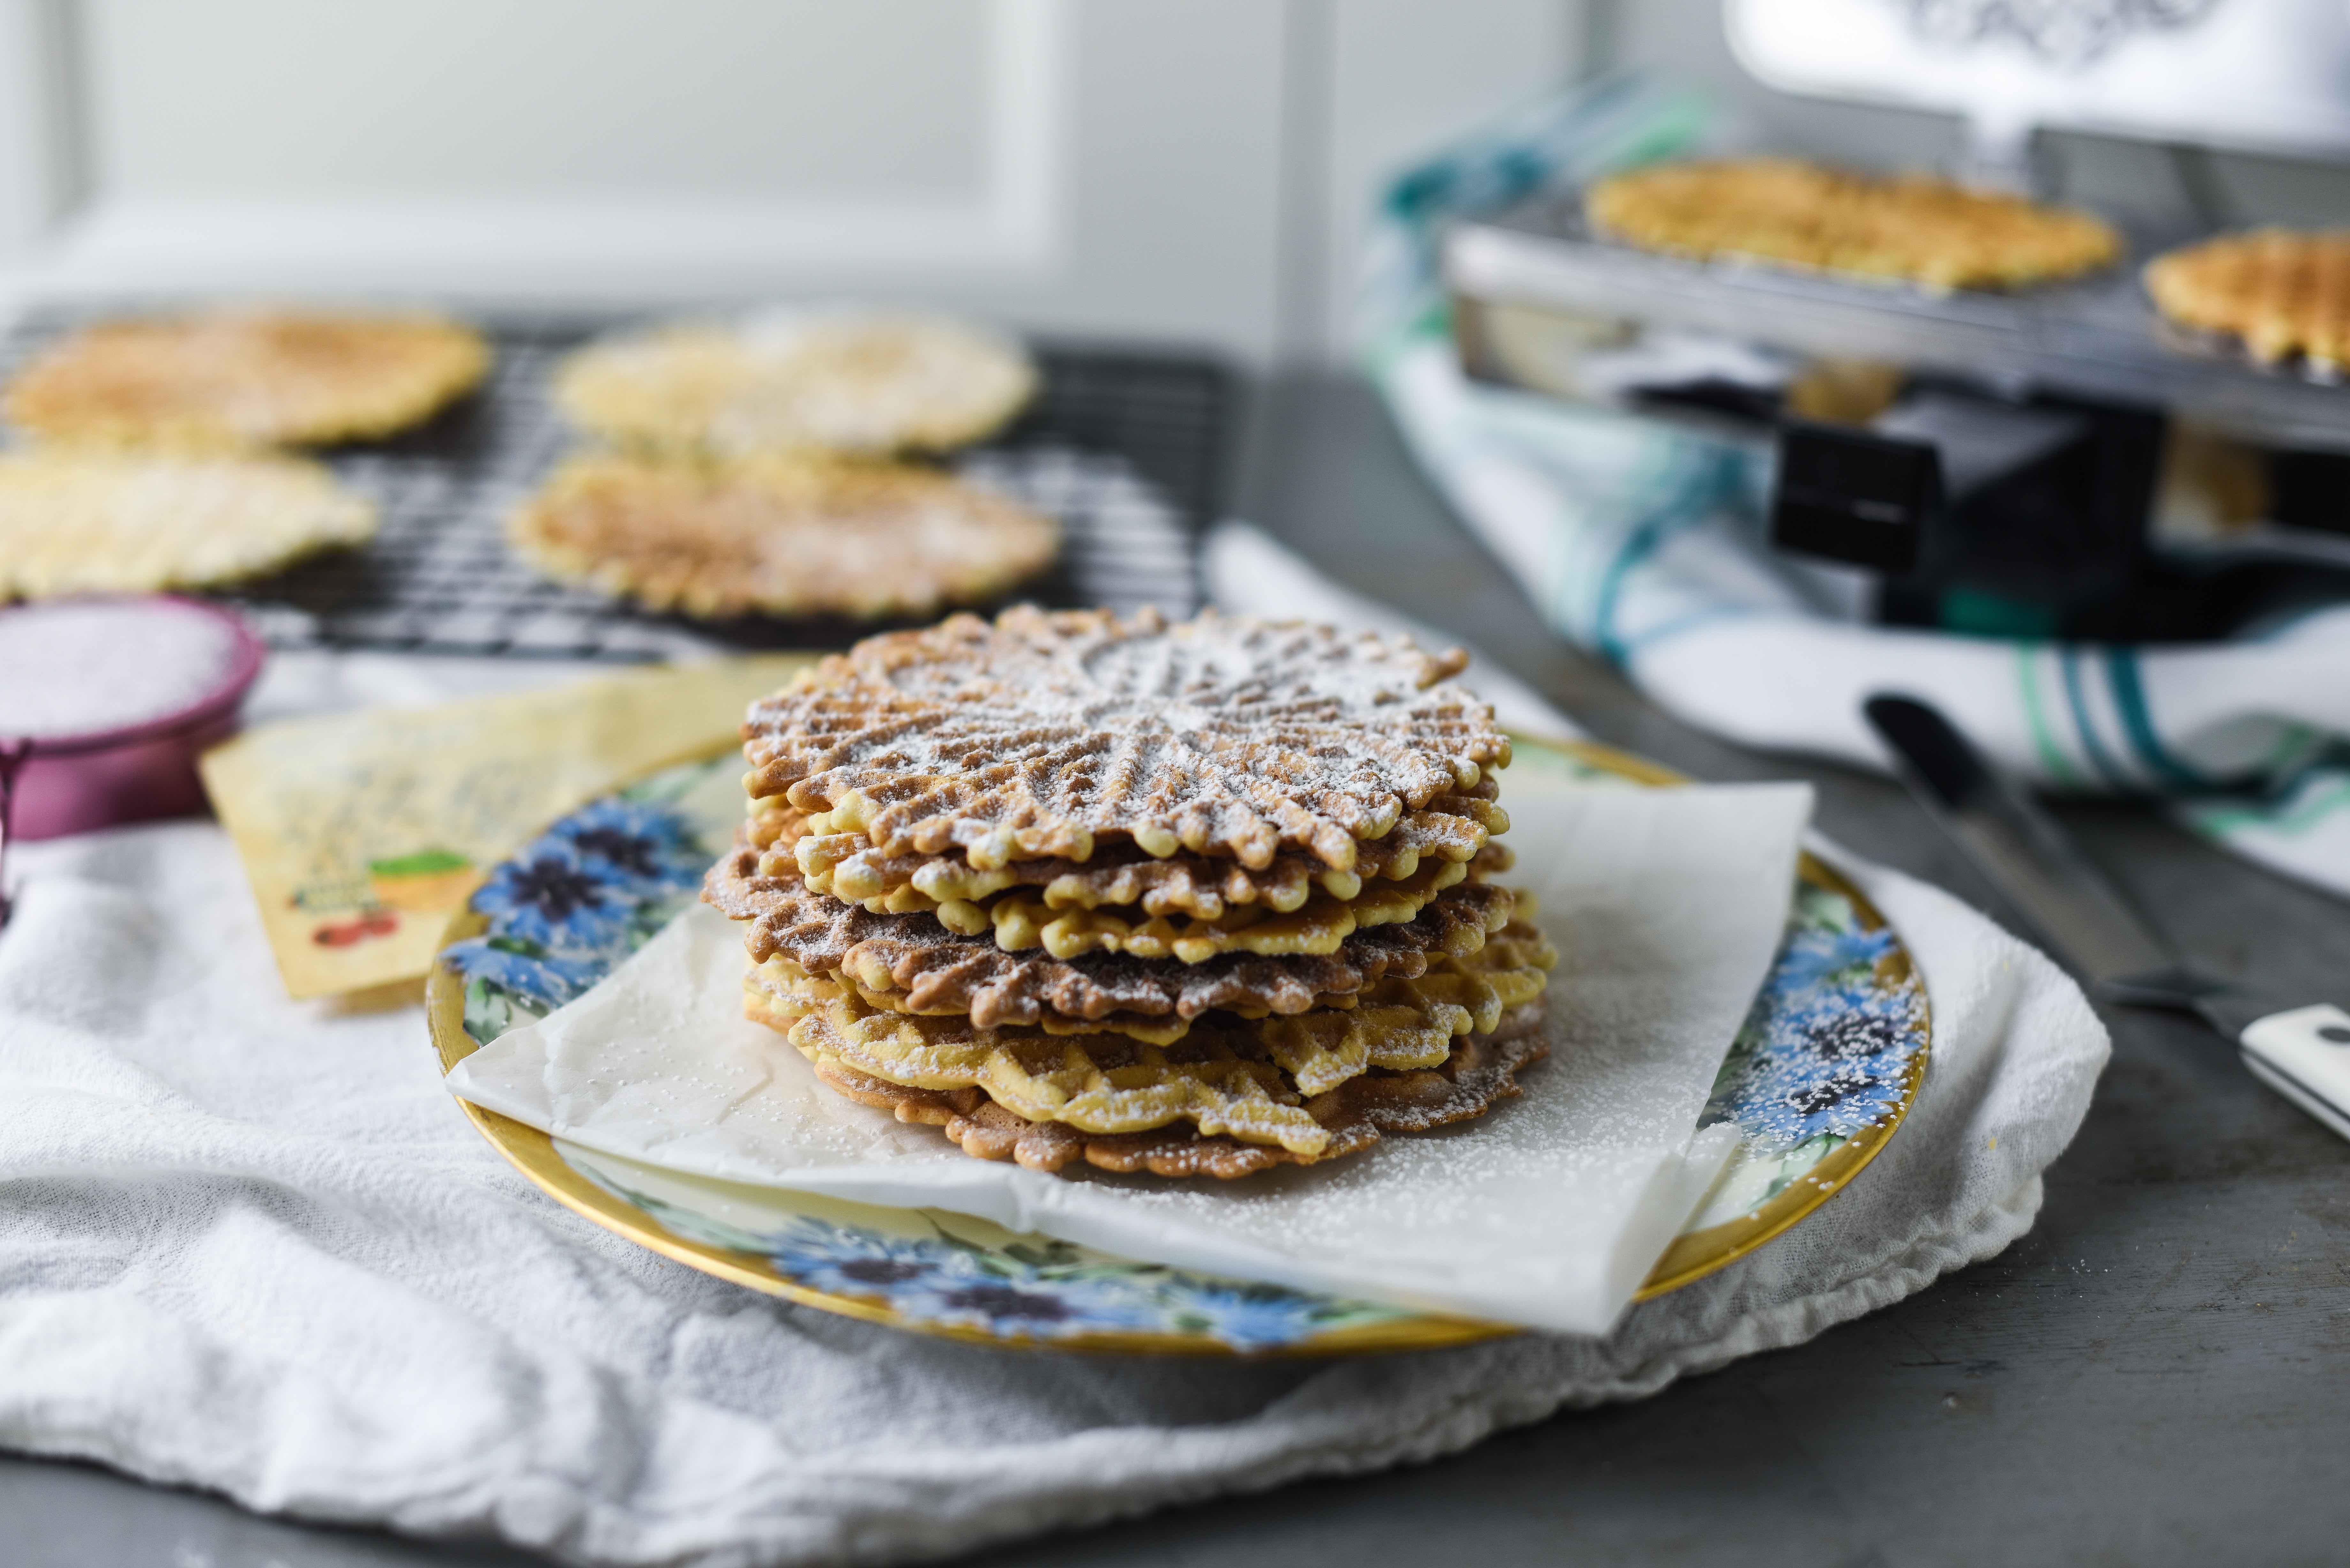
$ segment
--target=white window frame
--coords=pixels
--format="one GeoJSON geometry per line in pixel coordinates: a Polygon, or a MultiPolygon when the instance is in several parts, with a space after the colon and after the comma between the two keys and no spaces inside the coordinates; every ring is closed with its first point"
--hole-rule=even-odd
{"type": "Polygon", "coordinates": [[[547,300],[716,295],[771,289],[782,281],[870,279],[953,271],[1032,275],[1050,272],[1065,255],[1071,61],[1066,0],[986,0],[986,144],[981,192],[916,199],[666,197],[278,201],[121,199],[88,186],[75,140],[88,101],[72,54],[76,0],[0,0],[0,281],[19,296],[291,289],[547,300]]]}

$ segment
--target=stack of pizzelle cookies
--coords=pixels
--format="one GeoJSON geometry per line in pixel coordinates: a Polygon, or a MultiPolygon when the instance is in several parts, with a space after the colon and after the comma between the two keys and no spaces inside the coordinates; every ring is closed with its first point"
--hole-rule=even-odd
{"type": "Polygon", "coordinates": [[[868,639],[753,707],[744,729],[748,819],[743,836],[707,877],[704,899],[747,926],[746,1014],[782,1032],[840,1094],[943,1129],[967,1153],[1055,1172],[1079,1161],[1113,1171],[1228,1178],[1359,1152],[1382,1136],[1465,1120],[1517,1091],[1515,1074],[1543,1054],[1544,990],[1557,954],[1531,922],[1528,900],[1492,879],[1510,867],[1497,778],[1511,752],[1486,706],[1450,681],[1466,658],[1328,628],[1208,616],[1191,621],[1023,608],[868,639]]]}
{"type": "Polygon", "coordinates": [[[631,599],[648,608],[720,619],[749,615],[932,616],[946,607],[993,601],[1052,562],[1060,544],[1054,521],[910,458],[940,455],[988,436],[1017,414],[1036,391],[1037,373],[1018,344],[971,324],[924,313],[835,308],[774,309],[736,321],[668,324],[611,336],[572,355],[556,372],[554,396],[571,423],[602,445],[568,459],[509,522],[515,548],[546,575],[631,599]]]}

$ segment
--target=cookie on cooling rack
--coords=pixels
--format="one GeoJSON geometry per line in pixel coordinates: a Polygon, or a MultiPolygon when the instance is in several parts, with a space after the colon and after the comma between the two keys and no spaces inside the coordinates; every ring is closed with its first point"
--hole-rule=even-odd
{"type": "Polygon", "coordinates": [[[2266,229],[2220,236],[2167,253],[2147,265],[2143,282],[2162,316],[2179,326],[2235,337],[2253,358],[2271,364],[2299,355],[2314,369],[2338,374],[2350,365],[2350,230],[2317,233],[2266,229]]]}
{"type": "Polygon", "coordinates": [[[429,316],[364,315],[286,309],[222,307],[184,315],[104,322],[76,330],[33,359],[8,386],[4,405],[10,421],[45,441],[124,448],[207,450],[313,445],[387,436],[421,421],[475,386],[489,369],[491,353],[478,334],[456,323],[429,316]]]}
{"type": "Polygon", "coordinates": [[[942,1128],[966,1153],[1058,1171],[1077,1161],[1113,1170],[1222,1178],[1362,1152],[1383,1136],[1473,1117],[1516,1090],[1515,1073],[1542,1054],[1543,994],[1556,954],[1530,922],[1531,906],[1490,878],[1509,867],[1495,774],[1509,754],[1489,709],[1447,680],[1466,660],[1388,639],[1299,624],[1023,609],[868,639],[754,706],[744,728],[749,820],[743,838],[709,873],[704,899],[746,926],[745,1014],[780,1031],[840,1093],[942,1128]]]}
{"type": "Polygon", "coordinates": [[[1596,231],[1641,248],[1696,257],[1762,260],[1807,269],[1911,282],[1934,289],[2021,288],[2095,270],[2116,262],[2123,247],[2114,228],[2093,214],[1917,174],[1877,178],[1779,158],[1658,164],[1609,178],[1593,186],[1586,197],[1586,214],[1596,231]]]}
{"type": "Polygon", "coordinates": [[[0,600],[71,594],[145,592],[177,587],[212,587],[266,574],[314,551],[364,543],[379,527],[375,504],[339,485],[323,465],[293,459],[36,452],[0,457],[0,600]]]}
{"type": "Polygon", "coordinates": [[[1047,567],[1058,549],[1059,531],[1055,521],[951,476],[926,468],[801,455],[754,458],[718,464],[677,464],[621,456],[588,456],[565,463],[509,520],[509,538],[522,555],[556,579],[589,585],[650,608],[715,619],[747,614],[929,617],[943,607],[993,600],[1047,567]]]}
{"type": "Polygon", "coordinates": [[[672,325],[608,338],[577,352],[556,372],[556,397],[566,415],[581,429],[615,444],[667,453],[725,457],[811,450],[869,455],[947,452],[980,440],[1006,424],[1034,396],[1039,379],[1020,346],[992,331],[950,317],[899,310],[775,309],[733,322],[672,325]]]}

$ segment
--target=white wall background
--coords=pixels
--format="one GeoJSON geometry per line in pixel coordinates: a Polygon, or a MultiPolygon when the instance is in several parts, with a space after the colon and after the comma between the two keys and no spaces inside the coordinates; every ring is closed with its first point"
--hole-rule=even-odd
{"type": "Polygon", "coordinates": [[[16,288],[47,293],[338,292],[545,305],[715,300],[806,291],[936,299],[1036,328],[1208,343],[1255,362],[1333,352],[1361,219],[1377,182],[1398,159],[1582,67],[1578,0],[0,0],[0,265],[16,288]]]}

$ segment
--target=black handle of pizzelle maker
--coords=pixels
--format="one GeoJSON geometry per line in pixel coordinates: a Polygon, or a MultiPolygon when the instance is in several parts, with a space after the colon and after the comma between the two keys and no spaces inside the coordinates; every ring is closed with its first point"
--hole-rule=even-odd
{"type": "Polygon", "coordinates": [[[1939,452],[1930,443],[1879,435],[1865,430],[1791,422],[1781,431],[1771,521],[1771,541],[1782,549],[1898,576],[1916,569],[1922,556],[1924,535],[1942,494],[1939,452]]]}

